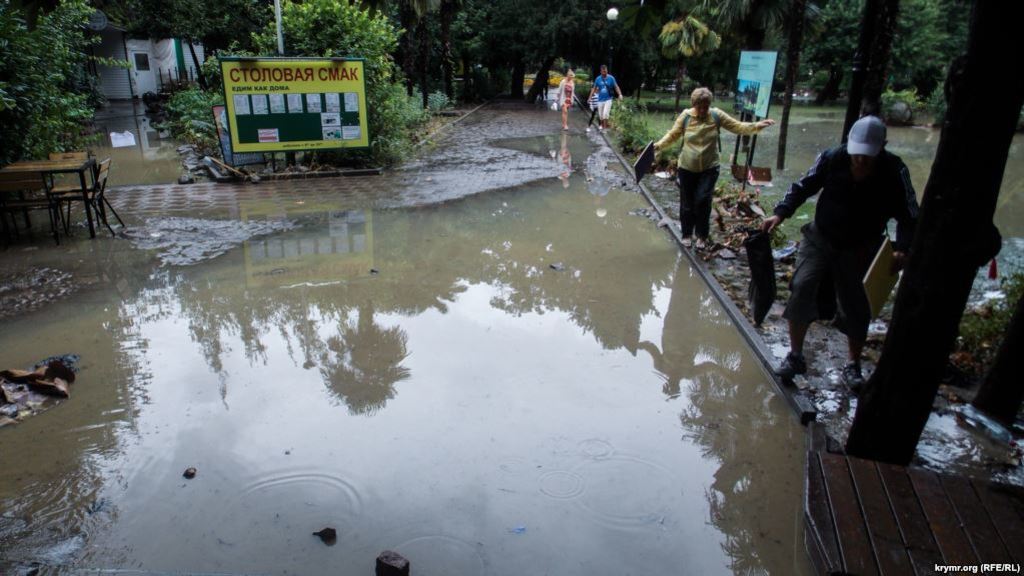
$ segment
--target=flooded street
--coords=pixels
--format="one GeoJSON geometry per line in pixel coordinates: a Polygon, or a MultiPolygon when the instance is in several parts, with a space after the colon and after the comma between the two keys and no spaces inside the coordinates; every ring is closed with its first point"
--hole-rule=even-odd
{"type": "Polygon", "coordinates": [[[176,182],[182,170],[181,161],[177,149],[182,143],[172,139],[167,132],[161,132],[158,127],[159,122],[154,116],[145,114],[145,107],[141,100],[123,101],[110,102],[96,112],[94,127],[97,133],[98,142],[88,147],[93,156],[100,159],[112,158],[109,185],[113,187],[132,184],[160,184],[176,182]],[[111,132],[122,134],[130,132],[135,145],[115,148],[111,146],[111,132]]]}
{"type": "Polygon", "coordinates": [[[70,400],[0,431],[0,572],[16,574],[37,562],[56,575],[87,570],[237,574],[372,574],[375,556],[389,548],[407,557],[416,576],[556,574],[809,574],[801,530],[804,433],[722,309],[665,233],[635,211],[647,205],[604,164],[615,158],[595,137],[556,134],[557,120],[545,113],[486,109],[459,124],[437,147],[388,176],[119,193],[118,208],[130,216],[131,239],[79,239],[56,247],[41,241],[0,252],[5,274],[30,274],[45,269],[72,275],[77,289],[52,303],[5,318],[0,333],[0,367],[26,367],[49,355],[74,353],[82,357],[70,400]],[[311,533],[335,527],[338,541],[329,547],[311,533]]]}

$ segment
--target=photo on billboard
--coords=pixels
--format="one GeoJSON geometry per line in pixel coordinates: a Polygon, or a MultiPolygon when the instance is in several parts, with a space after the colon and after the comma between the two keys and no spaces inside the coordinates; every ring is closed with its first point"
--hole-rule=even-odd
{"type": "Polygon", "coordinates": [[[760,118],[767,118],[777,60],[777,52],[765,51],[742,51],[737,76],[736,106],[739,111],[749,113],[760,118]]]}

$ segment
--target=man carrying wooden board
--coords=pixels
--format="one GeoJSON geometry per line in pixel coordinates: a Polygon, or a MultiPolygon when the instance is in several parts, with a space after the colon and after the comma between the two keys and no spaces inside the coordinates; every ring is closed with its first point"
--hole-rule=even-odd
{"type": "Polygon", "coordinates": [[[882,242],[889,220],[897,219],[897,231],[892,257],[892,272],[901,268],[911,243],[919,209],[907,168],[899,157],[884,150],[887,128],[879,118],[866,115],[851,127],[847,144],[822,152],[808,172],[791,186],[783,200],[775,207],[774,214],[763,222],[762,230],[770,232],[810,197],[820,192],[813,221],[801,228],[803,236],[791,285],[791,295],[783,315],[789,323],[790,351],[775,373],[786,382],[807,371],[802,346],[810,323],[817,319],[817,292],[822,279],[830,276],[835,288],[840,324],[847,336],[849,347],[848,361],[841,372],[844,383],[856,392],[864,385],[860,362],[872,310],[863,283],[867,269],[882,242]]]}

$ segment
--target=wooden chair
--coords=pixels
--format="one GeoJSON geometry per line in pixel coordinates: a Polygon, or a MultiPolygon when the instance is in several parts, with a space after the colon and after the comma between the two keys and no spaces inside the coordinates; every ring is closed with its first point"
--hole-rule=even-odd
{"type": "Polygon", "coordinates": [[[0,227],[6,239],[10,237],[11,225],[16,235],[18,230],[16,214],[22,213],[27,229],[31,224],[28,214],[30,210],[46,209],[55,241],[59,244],[59,208],[53,197],[49,194],[44,176],[40,173],[6,173],[0,172],[0,227]],[[10,218],[10,227],[8,223],[8,214],[10,218]]]}
{"type": "Polygon", "coordinates": [[[89,203],[87,209],[91,209],[99,221],[107,227],[111,234],[116,235],[107,218],[107,208],[114,215],[121,227],[125,229],[125,224],[116,212],[105,195],[105,191],[112,159],[107,158],[97,164],[93,179],[93,184],[84,197],[79,187],[54,188],[51,192],[58,205],[58,213],[67,232],[70,228],[71,205],[75,202],[80,202],[84,200],[89,203]],[[67,205],[66,215],[59,209],[63,203],[67,205]]]}

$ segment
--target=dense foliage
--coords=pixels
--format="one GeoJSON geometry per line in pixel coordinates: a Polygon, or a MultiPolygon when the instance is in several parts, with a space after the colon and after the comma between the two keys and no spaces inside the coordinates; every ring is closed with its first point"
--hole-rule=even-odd
{"type": "Polygon", "coordinates": [[[965,368],[990,365],[1007,330],[1017,302],[1024,296],[1024,273],[1018,272],[1002,278],[1002,286],[1005,297],[993,303],[987,304],[980,308],[965,312],[961,320],[957,350],[961,354],[953,356],[960,359],[965,368]]]}
{"type": "Polygon", "coordinates": [[[20,12],[11,7],[9,0],[0,0],[0,131],[4,136],[0,141],[0,165],[19,159],[43,157],[50,152],[82,148],[85,138],[82,128],[93,116],[91,84],[82,78],[90,42],[83,31],[92,9],[85,0],[61,0],[54,10],[39,17],[34,28],[30,30],[20,12]]]}
{"type": "MultiPolygon", "coordinates": [[[[392,54],[397,49],[399,32],[387,17],[381,13],[373,14],[356,6],[331,0],[306,0],[301,3],[284,0],[281,5],[283,30],[287,56],[333,57],[352,56],[364,59],[369,128],[371,147],[369,152],[355,151],[345,152],[346,157],[387,164],[402,159],[410,147],[408,131],[413,123],[421,121],[423,116],[417,111],[408,110],[410,103],[403,90],[396,90],[398,80],[392,54]]],[[[265,54],[275,54],[277,47],[276,32],[273,25],[268,25],[254,40],[256,51],[265,54]]]]}
{"type": "Polygon", "coordinates": [[[206,91],[195,87],[174,93],[169,100],[166,107],[169,119],[166,125],[171,131],[174,137],[193,145],[205,155],[213,153],[219,155],[219,142],[216,127],[212,120],[213,116],[211,110],[214,105],[223,104],[222,92],[215,90],[206,91]]]}

